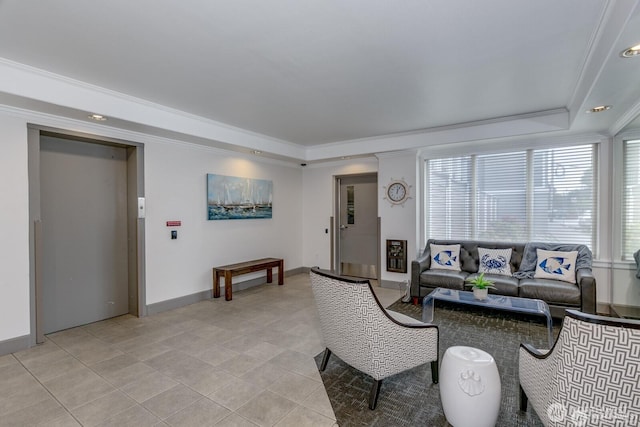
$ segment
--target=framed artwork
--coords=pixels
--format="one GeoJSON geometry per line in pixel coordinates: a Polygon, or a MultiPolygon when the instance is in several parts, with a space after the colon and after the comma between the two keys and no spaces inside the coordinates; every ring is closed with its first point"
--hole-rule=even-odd
{"type": "Polygon", "coordinates": [[[387,271],[394,272],[407,273],[407,255],[406,251],[407,241],[405,240],[387,240],[387,271]]]}
{"type": "Polygon", "coordinates": [[[211,174],[207,174],[207,220],[250,219],[272,219],[272,198],[273,184],[271,180],[266,180],[211,174]]]}

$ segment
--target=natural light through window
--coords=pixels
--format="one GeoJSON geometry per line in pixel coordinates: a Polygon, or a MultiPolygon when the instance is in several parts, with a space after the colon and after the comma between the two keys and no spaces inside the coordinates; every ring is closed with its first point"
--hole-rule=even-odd
{"type": "Polygon", "coordinates": [[[640,249],[640,140],[624,141],[624,167],[623,212],[623,221],[622,242],[623,250],[622,259],[627,260],[633,260],[633,253],[640,249]]]}
{"type": "Polygon", "coordinates": [[[574,147],[537,150],[427,160],[426,165],[427,195],[427,238],[525,241],[566,242],[588,245],[593,250],[595,243],[596,163],[595,144],[574,147]]]}

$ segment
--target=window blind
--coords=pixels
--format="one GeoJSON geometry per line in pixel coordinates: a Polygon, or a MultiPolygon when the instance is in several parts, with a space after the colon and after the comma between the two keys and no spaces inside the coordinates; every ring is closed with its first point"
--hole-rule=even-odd
{"type": "Polygon", "coordinates": [[[537,241],[586,244],[593,249],[595,237],[595,202],[597,198],[594,181],[596,164],[595,145],[590,144],[584,146],[525,151],[429,160],[425,176],[429,181],[427,202],[427,230],[430,238],[523,241],[537,241]]]}
{"type": "Polygon", "coordinates": [[[640,249],[640,140],[624,141],[623,155],[624,161],[623,190],[623,194],[622,247],[622,260],[633,260],[633,253],[640,249]]]}

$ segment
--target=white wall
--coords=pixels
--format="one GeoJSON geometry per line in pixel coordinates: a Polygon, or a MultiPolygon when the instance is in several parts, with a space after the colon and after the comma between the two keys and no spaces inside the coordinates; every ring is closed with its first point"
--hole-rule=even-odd
{"type": "Polygon", "coordinates": [[[378,154],[379,164],[379,214],[381,218],[381,239],[382,281],[400,282],[410,278],[411,273],[410,268],[411,261],[416,258],[419,226],[418,220],[419,216],[420,194],[419,176],[417,168],[418,160],[415,152],[400,152],[400,153],[378,154]],[[390,272],[386,271],[386,239],[407,240],[407,273],[390,272]],[[402,179],[410,185],[410,199],[401,205],[393,205],[385,199],[385,187],[393,180],[402,179]]]}
{"type": "Polygon", "coordinates": [[[327,228],[331,234],[330,225],[330,217],[334,216],[335,210],[335,176],[376,172],[378,168],[377,158],[365,158],[326,163],[320,163],[304,167],[302,199],[304,223],[302,237],[302,244],[303,264],[308,267],[317,266],[327,269],[331,267],[331,245],[330,234],[324,233],[327,228]]]}
{"type": "Polygon", "coordinates": [[[27,155],[27,128],[24,120],[11,117],[0,113],[0,149],[3,153],[0,157],[0,221],[3,225],[2,230],[2,240],[0,247],[0,342],[30,334],[29,271],[29,229],[27,155]]]}
{"type": "MultiPolygon", "coordinates": [[[[197,146],[171,143],[145,144],[145,175],[146,217],[147,305],[210,289],[212,284],[211,267],[265,257],[276,257],[285,259],[285,270],[302,267],[302,188],[302,171],[299,166],[287,165],[282,162],[268,162],[245,158],[197,146]],[[207,221],[206,198],[206,173],[273,180],[273,219],[207,221]],[[178,240],[171,240],[166,221],[180,220],[183,224],[178,228],[178,240]]],[[[234,284],[261,274],[234,277],[234,284]]]]}

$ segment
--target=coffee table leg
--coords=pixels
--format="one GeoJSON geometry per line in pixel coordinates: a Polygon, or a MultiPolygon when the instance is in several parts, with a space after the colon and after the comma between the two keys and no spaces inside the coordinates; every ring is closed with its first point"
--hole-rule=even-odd
{"type": "Polygon", "coordinates": [[[429,295],[426,295],[423,300],[423,304],[422,321],[425,323],[432,323],[434,316],[434,309],[435,299],[429,295]]]}
{"type": "Polygon", "coordinates": [[[546,314],[547,326],[548,331],[549,349],[553,348],[554,343],[553,326],[553,322],[552,318],[550,314],[546,314]]]}

